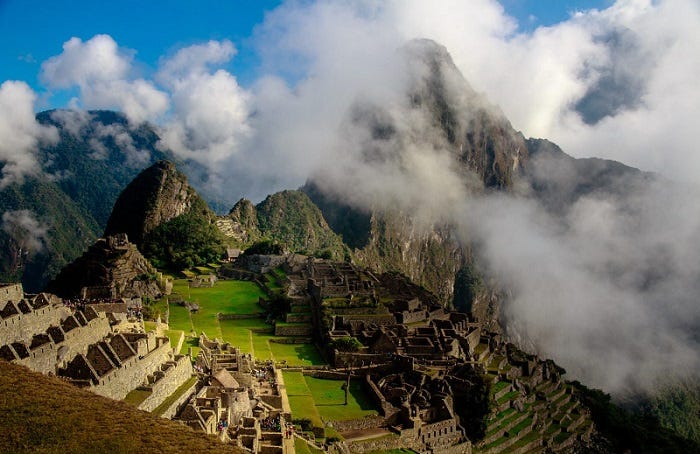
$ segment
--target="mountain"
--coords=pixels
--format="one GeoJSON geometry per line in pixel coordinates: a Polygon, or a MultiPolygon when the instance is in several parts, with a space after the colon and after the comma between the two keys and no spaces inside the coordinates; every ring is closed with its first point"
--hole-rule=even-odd
{"type": "Polygon", "coordinates": [[[126,234],[129,240],[158,268],[180,270],[218,260],[223,254],[223,238],[215,224],[216,217],[207,204],[188,183],[186,176],[177,170],[174,164],[168,161],[159,161],[143,171],[123,190],[116,202],[105,229],[105,237],[121,234],[126,234]]]}
{"type": "Polygon", "coordinates": [[[220,228],[239,245],[245,247],[265,238],[281,244],[292,251],[304,254],[315,255],[341,260],[345,257],[347,249],[343,243],[342,238],[332,231],[319,209],[303,191],[286,190],[269,196],[255,207],[250,201],[243,199],[236,203],[227,216],[221,218],[218,222],[220,228]]]}
{"type": "Polygon", "coordinates": [[[119,192],[144,168],[156,161],[169,157],[168,153],[159,150],[156,145],[159,138],[154,128],[146,123],[134,128],[121,113],[106,111],[82,112],[55,110],[39,113],[36,117],[39,123],[57,128],[59,139],[57,143],[40,147],[36,152],[41,168],[37,175],[26,177],[22,183],[13,183],[0,191],[0,281],[21,281],[29,293],[39,291],[65,265],[77,257],[101,234],[119,192]]]}
{"type": "Polygon", "coordinates": [[[176,217],[191,211],[201,211],[206,217],[210,214],[207,205],[194,189],[189,186],[186,176],[178,171],[173,163],[168,161],[159,161],[143,171],[126,186],[117,199],[105,228],[105,236],[121,233],[127,234],[130,241],[141,247],[147,235],[157,227],[171,220],[176,217]]]}
{"type": "Polygon", "coordinates": [[[550,211],[559,214],[583,197],[595,195],[604,198],[622,199],[646,187],[659,177],[615,161],[596,158],[574,158],[568,155],[552,142],[542,139],[527,139],[526,143],[530,157],[530,161],[524,171],[526,177],[532,190],[532,195],[537,199],[550,211]]]}

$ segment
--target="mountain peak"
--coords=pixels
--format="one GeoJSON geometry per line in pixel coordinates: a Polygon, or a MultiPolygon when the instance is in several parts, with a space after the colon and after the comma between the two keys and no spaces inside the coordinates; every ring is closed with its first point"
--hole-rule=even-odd
{"type": "Polygon", "coordinates": [[[122,192],[116,202],[105,231],[105,237],[119,233],[126,233],[130,241],[140,246],[146,235],[158,226],[190,210],[195,206],[206,207],[206,204],[189,185],[184,174],[180,173],[172,162],[165,160],[161,160],[141,172],[122,192]]]}

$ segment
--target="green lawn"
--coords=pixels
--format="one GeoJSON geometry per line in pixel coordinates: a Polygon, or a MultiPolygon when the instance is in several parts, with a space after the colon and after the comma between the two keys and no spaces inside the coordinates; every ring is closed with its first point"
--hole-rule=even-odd
{"type": "Polygon", "coordinates": [[[308,395],[302,396],[289,396],[289,401],[292,413],[292,419],[309,419],[314,427],[324,427],[323,423],[317,410],[312,396],[308,395]]]}
{"type": "Polygon", "coordinates": [[[269,347],[276,362],[286,361],[287,365],[293,366],[321,365],[326,363],[313,344],[284,344],[273,342],[269,342],[269,347]]]}
{"type": "Polygon", "coordinates": [[[316,421],[316,415],[326,420],[340,420],[360,418],[369,415],[377,415],[375,407],[362,388],[362,383],[358,380],[352,380],[350,384],[350,392],[348,398],[348,404],[344,406],[344,391],[342,387],[345,382],[341,380],[331,380],[319,379],[308,376],[303,376],[301,372],[293,372],[283,371],[284,380],[294,419],[306,418],[316,421]]]}
{"type": "MultiPolygon", "coordinates": [[[[177,347],[177,344],[179,340],[180,336],[183,332],[182,330],[166,330],[165,333],[168,338],[169,338],[172,349],[173,348],[177,347]]],[[[183,344],[184,346],[184,341],[183,344]]]]}
{"type": "Polygon", "coordinates": [[[267,296],[256,283],[248,281],[226,280],[217,281],[213,287],[189,288],[187,280],[179,279],[174,282],[173,291],[181,295],[185,300],[197,303],[208,312],[215,313],[255,314],[263,311],[258,302],[259,298],[267,296]]]}
{"type": "Polygon", "coordinates": [[[189,312],[185,307],[175,304],[169,304],[169,328],[172,330],[181,330],[188,334],[192,331],[193,328],[189,312]]]}
{"type": "Polygon", "coordinates": [[[153,393],[148,390],[134,389],[126,395],[123,401],[137,407],[147,398],[153,393]]]}
{"type": "Polygon", "coordinates": [[[375,406],[363,390],[361,381],[357,380],[351,380],[350,385],[350,390],[348,398],[348,404],[344,406],[344,391],[342,388],[344,381],[340,380],[329,380],[316,378],[308,376],[305,379],[314,399],[319,413],[322,418],[330,420],[342,420],[359,418],[370,415],[376,415],[377,413],[375,406]]]}
{"type": "Polygon", "coordinates": [[[325,452],[318,449],[313,446],[309,445],[301,439],[295,437],[295,452],[298,454],[322,454],[325,452]]]}
{"type": "Polygon", "coordinates": [[[283,375],[285,386],[288,396],[297,395],[311,395],[311,392],[307,385],[302,372],[292,371],[283,371],[283,375]]]}
{"type": "MultiPolygon", "coordinates": [[[[255,283],[247,281],[218,281],[212,288],[189,288],[186,279],[175,280],[174,290],[186,300],[199,304],[199,310],[190,314],[184,306],[170,303],[170,313],[169,326],[172,331],[182,330],[189,336],[193,329],[197,336],[204,331],[210,339],[218,338],[240,348],[242,352],[254,354],[257,359],[262,360],[273,359],[278,362],[285,361],[291,366],[300,366],[325,364],[324,360],[312,344],[280,344],[269,341],[275,337],[271,327],[261,318],[226,320],[218,320],[218,313],[227,313],[242,314],[259,313],[262,309],[257,302],[263,292],[255,283]],[[267,332],[257,332],[262,330],[267,332]]],[[[181,351],[186,352],[190,344],[186,341],[181,351]]]]}

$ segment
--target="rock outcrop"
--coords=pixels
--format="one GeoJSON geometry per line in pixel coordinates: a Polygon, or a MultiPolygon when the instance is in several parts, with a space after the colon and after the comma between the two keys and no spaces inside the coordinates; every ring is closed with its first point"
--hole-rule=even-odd
{"type": "Polygon", "coordinates": [[[105,236],[122,233],[127,234],[131,242],[138,246],[142,244],[148,233],[166,222],[195,208],[206,208],[206,204],[189,185],[185,176],[177,170],[174,164],[168,161],[159,161],[139,174],[122,192],[116,202],[105,229],[105,236]]]}

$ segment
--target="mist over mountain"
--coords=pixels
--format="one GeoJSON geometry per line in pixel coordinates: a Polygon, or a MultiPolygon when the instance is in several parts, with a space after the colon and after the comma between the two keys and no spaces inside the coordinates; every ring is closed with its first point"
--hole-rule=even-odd
{"type": "Polygon", "coordinates": [[[101,234],[120,191],[141,170],[155,161],[171,156],[156,147],[158,137],[152,126],[145,124],[131,125],[123,114],[110,111],[86,111],[56,110],[41,113],[36,116],[37,125],[53,132],[56,140],[44,143],[37,148],[31,168],[25,168],[26,175],[0,187],[0,206],[3,212],[0,228],[0,244],[2,248],[0,271],[0,281],[21,281],[27,291],[39,291],[65,265],[77,257],[101,234]]]}

